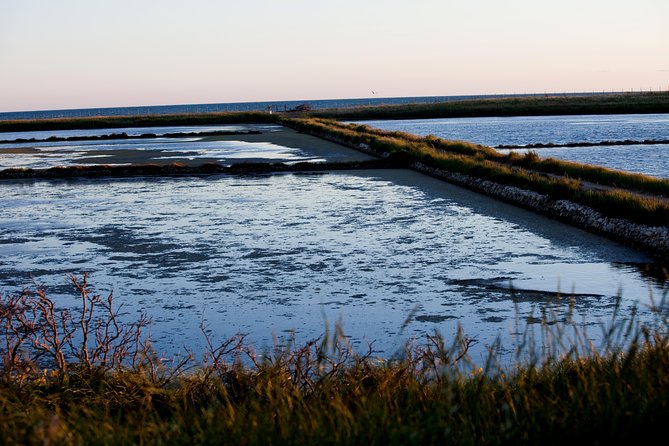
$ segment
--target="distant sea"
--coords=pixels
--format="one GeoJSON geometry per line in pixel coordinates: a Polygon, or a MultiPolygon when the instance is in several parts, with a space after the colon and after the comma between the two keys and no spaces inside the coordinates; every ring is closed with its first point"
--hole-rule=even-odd
{"type": "MultiPolygon", "coordinates": [[[[343,108],[362,106],[385,105],[396,105],[414,103],[432,103],[458,100],[536,96],[558,95],[558,93],[538,94],[479,95],[407,97],[381,98],[376,97],[368,98],[343,99],[309,100],[228,103],[146,106],[74,109],[8,112],[0,113],[0,120],[31,119],[66,118],[105,116],[133,116],[219,112],[267,111],[270,106],[273,111],[282,111],[294,108],[303,104],[309,104],[312,109],[343,108]]],[[[559,95],[578,96],[586,96],[604,93],[559,93],[559,95]]]]}

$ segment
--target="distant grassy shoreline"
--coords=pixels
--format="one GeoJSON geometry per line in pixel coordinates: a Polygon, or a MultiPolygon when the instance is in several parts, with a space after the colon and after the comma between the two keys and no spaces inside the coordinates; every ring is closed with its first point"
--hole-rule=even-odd
{"type": "Polygon", "coordinates": [[[539,97],[535,96],[451,101],[438,103],[373,106],[319,110],[297,113],[235,112],[168,115],[120,116],[106,116],[79,118],[66,118],[0,121],[0,132],[110,128],[119,127],[133,127],[204,125],[216,125],[250,123],[277,123],[281,116],[302,117],[318,117],[342,120],[364,120],[442,118],[500,116],[526,116],[592,114],[632,114],[669,113],[669,92],[648,92],[587,96],[551,96],[539,97]]]}
{"type": "Polygon", "coordinates": [[[413,104],[349,108],[312,111],[309,116],[342,120],[372,120],[417,119],[475,117],[543,116],[558,115],[635,114],[669,113],[669,92],[649,92],[586,96],[578,96],[560,95],[540,97],[533,96],[521,97],[466,100],[427,104],[413,104]]]}

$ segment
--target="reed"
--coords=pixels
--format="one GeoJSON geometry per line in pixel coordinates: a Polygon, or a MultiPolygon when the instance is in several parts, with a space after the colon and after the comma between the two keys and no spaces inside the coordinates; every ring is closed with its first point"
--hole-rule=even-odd
{"type": "Polygon", "coordinates": [[[169,367],[157,358],[149,339],[143,336],[146,318],[126,326],[118,321],[113,299],[96,295],[85,277],[70,279],[83,307],[70,313],[60,311],[44,290],[27,290],[17,295],[2,295],[0,310],[3,367],[0,372],[0,441],[4,444],[353,444],[543,444],[629,442],[664,434],[669,415],[669,339],[661,301],[656,308],[657,320],[647,325],[621,315],[620,298],[615,302],[610,322],[602,326],[604,341],[599,348],[593,348],[586,326],[575,322],[573,299],[557,300],[541,311],[539,334],[521,325],[516,364],[500,367],[493,345],[483,368],[473,363],[467,354],[472,340],[459,330],[451,342],[436,332],[419,343],[407,344],[401,354],[388,358],[375,357],[372,349],[354,352],[340,328],[326,329],[321,337],[303,344],[289,343],[261,355],[240,336],[219,340],[203,325],[202,330],[209,347],[199,362],[188,355],[169,367]],[[94,352],[118,352],[105,357],[94,352]],[[90,333],[87,341],[83,341],[82,332],[90,333]],[[64,341],[57,350],[54,340],[64,341]]]}

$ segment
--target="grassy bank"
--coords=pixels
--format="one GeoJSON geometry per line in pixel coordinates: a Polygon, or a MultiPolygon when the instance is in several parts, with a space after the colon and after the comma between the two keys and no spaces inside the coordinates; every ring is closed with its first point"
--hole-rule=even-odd
{"type": "Polygon", "coordinates": [[[645,93],[634,93],[581,96],[560,95],[540,97],[532,96],[524,97],[466,100],[439,103],[375,106],[312,111],[308,116],[345,120],[417,119],[496,116],[529,116],[552,115],[663,113],[669,113],[669,92],[647,92],[645,93]]]}
{"type": "Polygon", "coordinates": [[[210,113],[175,115],[112,116],[89,117],[83,118],[66,118],[0,121],[0,132],[13,132],[51,130],[89,129],[116,128],[131,128],[161,126],[184,126],[252,123],[270,123],[275,122],[274,116],[263,112],[240,112],[238,113],[210,113]]]}
{"type": "Polygon", "coordinates": [[[605,215],[624,218],[637,223],[669,227],[669,181],[600,167],[552,159],[542,159],[532,152],[521,156],[516,154],[503,155],[490,148],[466,142],[444,140],[433,136],[422,137],[406,133],[381,130],[362,125],[346,124],[331,120],[317,119],[291,119],[285,118],[281,121],[286,125],[319,136],[333,139],[353,147],[363,147],[380,156],[390,156],[403,159],[408,166],[415,162],[441,169],[541,193],[556,199],[565,199],[591,207],[605,215]],[[606,187],[602,190],[584,186],[584,181],[606,187]]]}
{"type": "Polygon", "coordinates": [[[472,340],[459,333],[451,343],[436,333],[392,358],[378,359],[370,351],[354,352],[338,328],[307,344],[280,346],[262,356],[240,336],[221,341],[203,327],[209,348],[199,362],[187,357],[168,365],[157,356],[145,334],[148,322],[144,317],[132,324],[121,325],[112,299],[94,293],[85,278],[70,280],[82,304],[78,311],[61,313],[43,289],[2,296],[0,303],[0,332],[3,344],[0,377],[0,443],[5,444],[459,444],[467,445],[596,443],[637,441],[664,433],[669,417],[669,347],[665,321],[657,328],[646,328],[631,319],[623,323],[614,318],[605,328],[608,347],[593,351],[584,330],[574,322],[573,306],[569,305],[565,319],[558,321],[547,312],[541,317],[542,342],[526,332],[518,352],[544,351],[542,358],[508,367],[495,366],[494,352],[483,369],[472,365],[467,354],[472,340]]]}

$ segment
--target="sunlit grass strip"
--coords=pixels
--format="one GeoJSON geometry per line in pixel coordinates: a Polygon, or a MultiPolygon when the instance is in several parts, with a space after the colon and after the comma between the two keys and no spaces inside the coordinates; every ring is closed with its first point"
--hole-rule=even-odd
{"type": "Polygon", "coordinates": [[[84,279],[70,278],[82,302],[81,313],[62,313],[43,290],[0,296],[0,331],[2,366],[0,373],[0,443],[5,444],[387,444],[544,444],[628,442],[664,433],[669,417],[669,341],[660,303],[654,328],[645,327],[632,317],[618,320],[620,300],[616,303],[610,323],[601,326],[605,337],[601,349],[591,347],[586,327],[574,322],[573,303],[554,301],[541,315],[540,334],[519,326],[521,340],[518,352],[532,358],[535,352],[544,352],[539,360],[521,361],[509,367],[496,366],[494,345],[484,368],[471,363],[466,352],[471,340],[458,332],[451,344],[438,334],[427,336],[424,343],[408,344],[399,356],[377,359],[370,351],[354,352],[339,327],[303,345],[287,344],[261,355],[238,336],[219,342],[203,327],[209,348],[199,363],[188,355],[170,366],[161,361],[142,332],[148,322],[144,318],[131,325],[119,324],[112,299],[95,294],[84,279]],[[81,341],[84,330],[90,335],[87,342],[81,341]],[[65,361],[56,352],[66,352],[65,361]]]}
{"type": "Polygon", "coordinates": [[[636,194],[632,191],[618,189],[601,191],[584,189],[580,180],[584,175],[572,177],[569,173],[588,172],[587,178],[607,178],[610,186],[617,185],[613,179],[623,183],[623,187],[631,183],[646,185],[652,189],[668,182],[653,178],[573,163],[563,163],[552,160],[542,160],[533,153],[524,156],[514,155],[505,156],[487,147],[464,142],[443,140],[435,137],[422,137],[401,132],[389,132],[353,124],[343,124],[335,121],[320,119],[283,119],[283,124],[321,136],[328,137],[355,147],[362,145],[378,155],[389,154],[393,156],[406,158],[407,165],[417,161],[429,166],[493,181],[502,184],[515,186],[547,195],[555,199],[565,199],[588,206],[608,216],[619,217],[638,223],[661,226],[669,226],[669,203],[662,199],[636,194]],[[573,167],[570,171],[562,172],[555,176],[544,174],[558,172],[555,166],[573,167]],[[541,166],[550,172],[542,172],[541,166]]]}
{"type": "MultiPolygon", "coordinates": [[[[482,145],[464,141],[445,140],[432,135],[425,136],[425,137],[401,131],[393,131],[380,129],[366,125],[354,124],[347,124],[332,120],[320,119],[316,118],[307,120],[308,125],[320,125],[319,128],[326,132],[328,128],[336,128],[343,131],[347,135],[351,137],[356,134],[364,134],[421,144],[426,144],[436,149],[448,152],[466,155],[482,155],[489,158],[498,158],[502,156],[498,152],[491,148],[482,145]]],[[[287,120],[292,123],[296,120],[287,120]]]]}
{"type": "Polygon", "coordinates": [[[567,176],[603,185],[628,189],[662,196],[669,197],[669,179],[661,179],[641,174],[622,171],[599,166],[549,158],[542,158],[533,152],[523,155],[512,153],[502,158],[503,162],[515,165],[522,165],[537,171],[567,176]]]}

